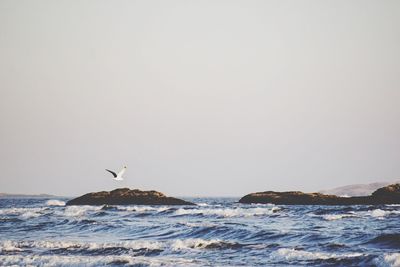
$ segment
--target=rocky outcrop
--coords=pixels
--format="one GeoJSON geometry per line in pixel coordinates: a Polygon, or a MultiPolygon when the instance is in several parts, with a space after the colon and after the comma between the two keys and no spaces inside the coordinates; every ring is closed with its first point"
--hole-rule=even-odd
{"type": "Polygon", "coordinates": [[[400,204],[400,184],[394,184],[378,189],[369,196],[349,197],[341,197],[334,195],[327,195],[319,193],[304,193],[299,191],[281,192],[268,191],[249,194],[241,198],[238,202],[247,204],[254,203],[266,204],[268,203],[280,205],[370,205],[393,204],[400,204]]]}
{"type": "Polygon", "coordinates": [[[355,184],[338,187],[332,189],[324,190],[319,191],[319,193],[326,194],[341,196],[348,196],[346,197],[355,196],[368,196],[378,189],[387,186],[391,184],[400,183],[400,179],[395,181],[389,182],[388,181],[382,182],[378,182],[366,184],[355,184]]]}
{"type": "MultiPolygon", "coordinates": [[[[381,188],[372,193],[371,197],[374,198],[379,199],[383,201],[393,202],[398,201],[400,200],[400,184],[392,184],[381,188]]],[[[394,204],[399,204],[397,203],[391,203],[394,204]]]]}
{"type": "Polygon", "coordinates": [[[196,204],[179,199],[165,196],[164,194],[156,191],[143,191],[136,189],[131,190],[128,188],[121,188],[109,192],[107,191],[97,192],[93,193],[89,193],[71,200],[66,203],[66,205],[194,205],[196,204]]]}

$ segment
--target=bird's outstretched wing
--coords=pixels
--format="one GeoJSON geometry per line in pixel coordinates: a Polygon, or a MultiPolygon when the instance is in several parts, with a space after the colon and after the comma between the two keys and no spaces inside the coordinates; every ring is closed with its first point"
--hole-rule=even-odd
{"type": "Polygon", "coordinates": [[[117,176],[122,177],[122,176],[125,172],[127,167],[124,167],[117,175],[117,176]]]}
{"type": "Polygon", "coordinates": [[[106,169],[106,171],[110,172],[114,177],[114,178],[117,177],[117,174],[114,172],[110,170],[106,169]]]}

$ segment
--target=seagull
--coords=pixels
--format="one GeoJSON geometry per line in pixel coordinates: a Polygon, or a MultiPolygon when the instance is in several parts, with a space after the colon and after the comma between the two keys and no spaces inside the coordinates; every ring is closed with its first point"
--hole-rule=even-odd
{"type": "Polygon", "coordinates": [[[125,165],[122,170],[117,173],[116,173],[113,171],[107,169],[105,170],[109,172],[113,175],[113,179],[117,181],[122,181],[123,179],[122,175],[124,174],[127,168],[125,165]]]}

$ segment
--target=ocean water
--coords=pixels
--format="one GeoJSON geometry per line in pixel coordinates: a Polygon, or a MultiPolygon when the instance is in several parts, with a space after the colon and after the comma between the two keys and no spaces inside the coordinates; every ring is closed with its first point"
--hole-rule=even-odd
{"type": "Polygon", "coordinates": [[[65,206],[66,199],[17,199],[1,198],[0,203],[0,266],[200,266],[400,266],[400,205],[342,207],[338,206],[298,206],[246,205],[237,203],[238,199],[218,198],[186,198],[199,206],[65,206]]]}

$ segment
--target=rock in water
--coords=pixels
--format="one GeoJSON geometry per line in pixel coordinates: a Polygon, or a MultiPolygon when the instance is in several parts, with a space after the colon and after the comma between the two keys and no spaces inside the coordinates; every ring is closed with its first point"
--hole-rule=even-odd
{"type": "Polygon", "coordinates": [[[179,199],[165,196],[164,194],[156,191],[143,191],[136,189],[131,190],[128,188],[123,188],[119,189],[116,189],[110,192],[106,191],[97,192],[93,193],[89,193],[71,200],[66,203],[66,205],[194,205],[196,204],[179,199]]]}
{"type": "MultiPolygon", "coordinates": [[[[393,202],[399,202],[400,196],[400,184],[392,184],[381,188],[372,193],[371,197],[378,199],[381,199],[382,201],[393,202]]],[[[397,203],[389,203],[392,204],[399,204],[397,203]]]]}
{"type": "Polygon", "coordinates": [[[394,184],[378,189],[369,196],[349,197],[341,197],[333,195],[328,195],[317,193],[304,193],[299,191],[283,192],[268,191],[249,194],[241,198],[238,202],[247,204],[254,203],[266,204],[268,203],[280,205],[371,205],[394,204],[400,204],[400,184],[394,184]]]}

